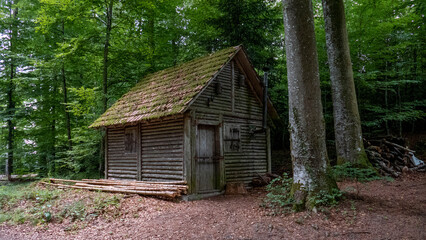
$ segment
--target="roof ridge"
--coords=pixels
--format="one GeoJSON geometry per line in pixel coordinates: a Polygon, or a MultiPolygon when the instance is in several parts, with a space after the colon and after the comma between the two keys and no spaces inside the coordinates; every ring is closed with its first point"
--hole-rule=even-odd
{"type": "Polygon", "coordinates": [[[239,45],[220,50],[162,70],[149,74],[144,77],[96,120],[89,127],[94,128],[113,125],[134,123],[142,120],[155,118],[182,113],[188,108],[200,94],[222,70],[226,65],[243,46],[239,45]]]}

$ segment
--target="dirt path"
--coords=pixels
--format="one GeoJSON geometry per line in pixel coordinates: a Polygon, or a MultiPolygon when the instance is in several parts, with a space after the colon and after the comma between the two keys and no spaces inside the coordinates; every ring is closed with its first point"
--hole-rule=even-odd
{"type": "MultiPolygon", "coordinates": [[[[136,196],[123,199],[120,217],[96,219],[90,222],[64,223],[52,223],[47,226],[33,226],[29,224],[13,226],[4,224],[0,226],[0,239],[157,239],[420,239],[426,239],[426,174],[407,175],[392,182],[382,180],[369,183],[362,187],[360,199],[348,198],[338,207],[325,212],[311,213],[297,213],[284,216],[272,216],[271,213],[259,206],[265,194],[262,190],[255,190],[244,196],[221,196],[204,200],[176,203],[136,196]]],[[[356,186],[352,183],[340,183],[341,189],[356,186]]]]}

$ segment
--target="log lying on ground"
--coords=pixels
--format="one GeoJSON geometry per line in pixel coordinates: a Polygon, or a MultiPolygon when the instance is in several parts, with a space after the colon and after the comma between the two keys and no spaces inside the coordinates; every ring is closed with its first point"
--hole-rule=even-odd
{"type": "MultiPolygon", "coordinates": [[[[11,175],[11,180],[14,181],[29,180],[33,180],[37,179],[38,175],[39,174],[27,174],[25,175],[11,175]]],[[[6,175],[0,175],[0,181],[8,181],[8,179],[6,175]]]]}
{"type": "Polygon", "coordinates": [[[416,152],[404,146],[405,144],[405,140],[401,138],[395,138],[389,137],[379,140],[363,140],[366,147],[367,155],[371,163],[378,169],[380,174],[385,176],[398,177],[404,172],[413,171],[426,171],[426,164],[421,164],[415,167],[413,153],[416,152]]]}
{"type": "Polygon", "coordinates": [[[76,180],[58,179],[52,178],[47,182],[42,182],[43,184],[63,188],[86,189],[84,190],[100,191],[116,193],[131,194],[136,194],[150,196],[156,196],[170,198],[176,198],[182,195],[187,193],[188,187],[184,181],[174,182],[165,182],[161,183],[157,182],[135,181],[104,180],[102,179],[90,179],[76,180]]]}

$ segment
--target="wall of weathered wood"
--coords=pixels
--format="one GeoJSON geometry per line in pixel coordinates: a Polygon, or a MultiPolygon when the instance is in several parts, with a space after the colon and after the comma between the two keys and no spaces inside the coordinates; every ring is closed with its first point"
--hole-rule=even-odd
{"type": "Polygon", "coordinates": [[[176,118],[167,120],[146,123],[146,122],[141,123],[136,127],[139,129],[138,134],[137,149],[135,153],[126,153],[125,148],[125,128],[110,128],[107,132],[107,140],[108,146],[106,154],[107,164],[106,162],[107,178],[112,179],[132,180],[155,181],[170,181],[183,180],[183,117],[181,116],[176,118]]]}
{"type": "Polygon", "coordinates": [[[110,179],[135,180],[137,180],[138,176],[138,157],[137,152],[130,154],[125,152],[125,128],[109,128],[107,131],[107,137],[106,168],[106,177],[110,179]]]}
{"type": "Polygon", "coordinates": [[[141,180],[148,181],[168,181],[183,180],[183,128],[184,124],[183,117],[179,117],[179,118],[150,123],[148,124],[142,123],[141,127],[141,131],[142,139],[141,137],[142,147],[141,180]]]}
{"type": "Polygon", "coordinates": [[[243,74],[238,68],[237,63],[229,63],[210,85],[207,87],[192,105],[191,109],[195,114],[196,123],[209,123],[214,124],[218,123],[223,125],[222,130],[228,132],[229,126],[239,129],[240,133],[239,150],[229,151],[229,143],[226,139],[227,132],[224,132],[223,156],[224,158],[224,177],[226,182],[243,182],[248,183],[255,177],[268,171],[268,158],[266,132],[260,132],[254,133],[255,130],[260,130],[262,126],[262,105],[254,94],[248,81],[242,81],[240,75],[243,74]],[[221,91],[216,90],[220,82],[221,91]]]}

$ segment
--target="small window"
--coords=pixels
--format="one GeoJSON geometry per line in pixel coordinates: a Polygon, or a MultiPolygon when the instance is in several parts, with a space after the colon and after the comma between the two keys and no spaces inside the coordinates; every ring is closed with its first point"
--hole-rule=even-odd
{"type": "Polygon", "coordinates": [[[126,128],[125,131],[124,146],[125,144],[125,153],[136,153],[136,149],[137,145],[136,146],[137,140],[136,138],[137,134],[137,128],[133,127],[131,128],[126,128]]]}
{"type": "Polygon", "coordinates": [[[233,125],[225,125],[224,128],[224,134],[225,148],[225,152],[239,152],[242,150],[241,143],[241,127],[238,125],[231,124],[233,125]]]}

